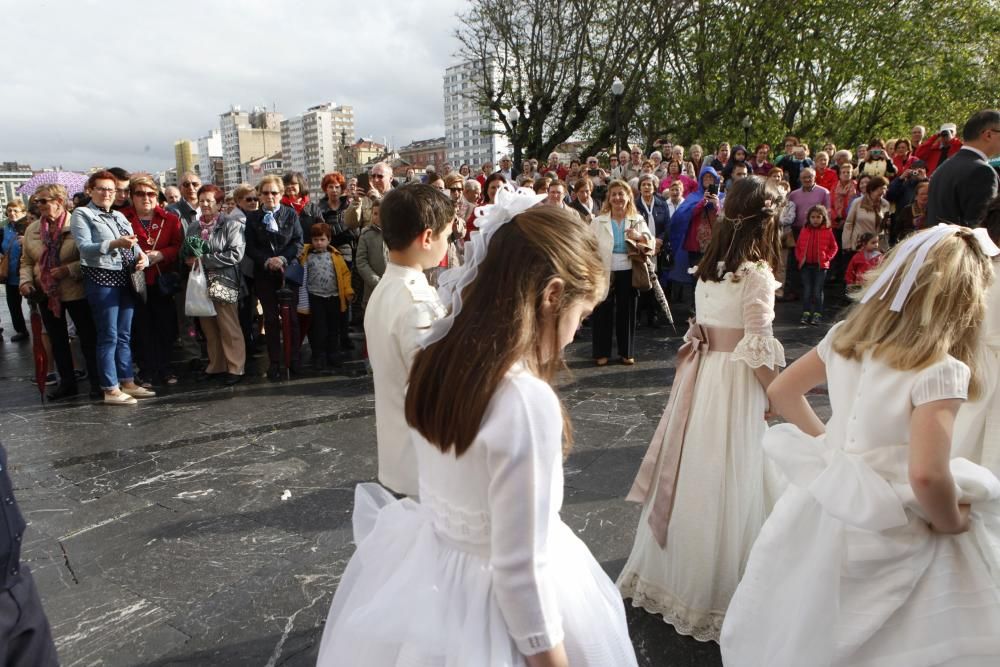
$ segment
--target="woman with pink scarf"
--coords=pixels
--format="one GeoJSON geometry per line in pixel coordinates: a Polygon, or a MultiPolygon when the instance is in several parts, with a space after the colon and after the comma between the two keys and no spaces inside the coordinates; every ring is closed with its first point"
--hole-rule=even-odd
{"type": "Polygon", "coordinates": [[[86,296],[80,264],[80,254],[70,229],[67,207],[68,192],[60,185],[43,185],[34,193],[33,202],[39,209],[40,217],[25,230],[20,268],[20,293],[39,302],[41,316],[50,340],[54,360],[59,377],[59,385],[47,395],[51,401],[76,395],[78,390],[69,340],[66,315],[72,317],[85,360],[93,398],[101,398],[103,393],[97,383],[98,375],[96,356],[96,328],[86,296]]]}

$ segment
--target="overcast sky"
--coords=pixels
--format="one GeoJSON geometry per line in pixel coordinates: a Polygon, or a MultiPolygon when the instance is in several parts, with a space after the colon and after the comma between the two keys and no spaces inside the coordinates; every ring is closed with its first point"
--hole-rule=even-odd
{"type": "Polygon", "coordinates": [[[219,115],[238,103],[246,111],[261,103],[291,117],[318,103],[329,101],[354,106],[358,136],[386,137],[397,147],[412,140],[443,136],[442,76],[445,68],[455,62],[457,13],[465,8],[467,0],[384,0],[380,2],[333,0],[183,0],[115,3],[105,0],[3,0],[4,50],[7,54],[0,117],[0,161],[17,161],[38,168],[56,165],[81,170],[97,165],[117,165],[132,170],[163,170],[174,165],[173,142],[180,138],[195,139],[218,127],[219,115]]]}

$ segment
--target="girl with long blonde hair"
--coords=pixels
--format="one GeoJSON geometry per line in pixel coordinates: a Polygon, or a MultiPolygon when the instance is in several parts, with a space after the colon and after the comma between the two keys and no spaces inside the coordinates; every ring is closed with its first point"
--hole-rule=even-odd
{"type": "Polygon", "coordinates": [[[814,348],[774,381],[768,391],[771,407],[790,423],[770,428],[763,447],[791,481],[755,542],[744,577],[730,605],[720,641],[726,666],[871,665],[887,666],[996,664],[1000,655],[1000,551],[1000,480],[986,468],[965,459],[951,458],[953,425],[960,405],[981,392],[977,347],[993,272],[988,256],[1000,251],[981,230],[943,225],[914,234],[889,253],[878,268],[867,273],[861,302],[814,348]],[[817,417],[804,395],[822,382],[827,385],[833,412],[826,425],[817,417]]]}

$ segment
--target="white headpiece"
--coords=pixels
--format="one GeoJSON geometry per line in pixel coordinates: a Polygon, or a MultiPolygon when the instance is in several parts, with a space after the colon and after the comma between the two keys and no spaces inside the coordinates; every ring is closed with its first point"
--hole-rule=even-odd
{"type": "MultiPolygon", "coordinates": [[[[917,278],[919,271],[931,249],[942,239],[964,228],[954,225],[940,224],[935,227],[914,234],[907,238],[897,249],[893,260],[868,289],[862,298],[860,303],[866,303],[876,295],[882,300],[888,295],[890,284],[906,260],[916,252],[916,255],[901,283],[890,306],[891,311],[900,312],[917,278]]],[[[1000,249],[992,241],[984,229],[975,229],[973,233],[985,254],[990,257],[1000,254],[1000,249]]]]}
{"type": "Polygon", "coordinates": [[[462,306],[462,292],[475,278],[478,272],[478,266],[485,258],[490,240],[499,228],[520,213],[533,207],[546,198],[545,194],[538,195],[528,188],[516,189],[506,182],[497,191],[494,198],[495,204],[477,207],[475,211],[477,231],[472,232],[470,239],[465,246],[465,260],[463,265],[443,271],[438,275],[438,293],[443,303],[451,306],[449,314],[433,323],[427,334],[420,342],[421,347],[426,347],[443,338],[450,329],[462,306]]]}

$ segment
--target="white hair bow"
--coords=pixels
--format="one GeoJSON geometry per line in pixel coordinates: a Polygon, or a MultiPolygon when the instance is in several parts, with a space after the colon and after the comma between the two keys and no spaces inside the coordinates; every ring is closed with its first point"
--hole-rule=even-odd
{"type": "Polygon", "coordinates": [[[478,266],[485,258],[490,241],[498,229],[517,215],[533,207],[546,198],[544,194],[538,195],[528,188],[515,188],[505,182],[497,191],[494,198],[494,204],[477,207],[475,211],[477,231],[472,232],[470,239],[465,246],[465,260],[463,265],[442,271],[438,277],[438,293],[443,303],[450,306],[450,311],[447,316],[434,322],[420,344],[424,348],[444,337],[450,329],[462,306],[461,292],[475,279],[478,272],[478,266]]]}
{"type": "MultiPolygon", "coordinates": [[[[954,225],[940,224],[935,227],[911,235],[898,247],[891,263],[868,289],[862,298],[860,303],[866,303],[877,294],[879,299],[884,299],[888,294],[891,282],[907,259],[916,252],[916,257],[910,266],[900,285],[890,306],[891,311],[900,312],[917,278],[919,271],[931,249],[944,238],[964,228],[954,225]]],[[[992,241],[984,229],[975,229],[973,233],[981,248],[987,256],[993,257],[1000,253],[1000,249],[992,241]]]]}

